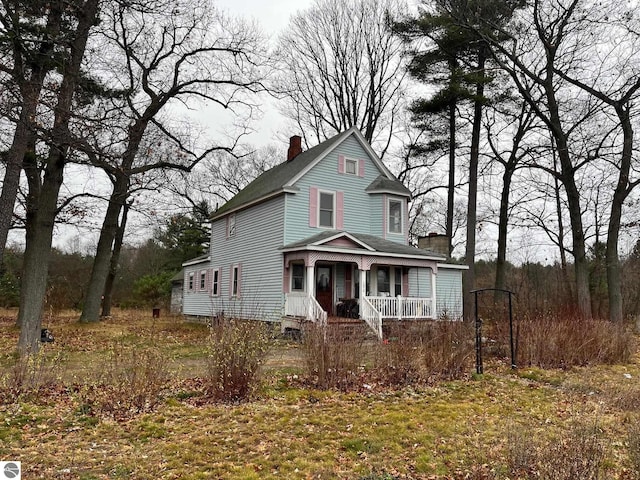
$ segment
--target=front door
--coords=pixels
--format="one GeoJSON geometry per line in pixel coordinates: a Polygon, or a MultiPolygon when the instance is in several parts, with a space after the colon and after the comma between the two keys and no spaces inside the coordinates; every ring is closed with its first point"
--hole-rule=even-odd
{"type": "Polygon", "coordinates": [[[332,267],[328,266],[316,266],[316,299],[322,308],[329,314],[333,314],[333,288],[332,267]]]}

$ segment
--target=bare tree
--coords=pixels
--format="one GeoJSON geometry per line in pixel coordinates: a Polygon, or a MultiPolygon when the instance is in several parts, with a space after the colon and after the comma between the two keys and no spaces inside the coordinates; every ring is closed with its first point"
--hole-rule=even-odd
{"type": "MultiPolygon", "coordinates": [[[[580,7],[580,0],[565,1],[559,0],[535,0],[530,8],[522,10],[512,25],[512,41],[506,44],[497,40],[463,18],[460,18],[460,24],[477,31],[490,45],[493,58],[512,78],[521,95],[548,129],[555,143],[560,169],[557,175],[565,190],[571,227],[576,284],[577,306],[582,318],[591,317],[591,306],[589,288],[589,274],[583,222],[581,197],[576,178],[576,172],[592,159],[588,154],[588,148],[585,142],[573,142],[581,132],[580,127],[600,110],[601,102],[566,91],[567,82],[556,73],[560,70],[569,72],[573,66],[573,47],[588,39],[584,32],[585,20],[590,13],[580,7]],[[539,96],[531,92],[540,92],[539,96]]],[[[553,174],[553,170],[547,167],[548,171],[553,174]]]]}
{"type": "MultiPolygon", "coordinates": [[[[123,67],[122,87],[126,90],[125,104],[118,108],[121,118],[127,120],[127,129],[107,157],[92,156],[112,179],[113,189],[98,243],[94,264],[80,321],[86,322],[99,320],[100,304],[111,261],[112,248],[119,225],[120,213],[128,197],[132,182],[138,176],[155,169],[175,168],[187,171],[212,152],[222,150],[231,151],[239,140],[238,136],[228,145],[205,146],[199,150],[189,144],[189,138],[179,133],[167,118],[160,114],[178,102],[188,104],[195,101],[213,104],[229,109],[252,106],[247,95],[264,90],[262,83],[266,58],[262,39],[255,29],[239,21],[226,17],[206,0],[197,3],[175,0],[168,4],[147,2],[141,6],[125,1],[106,13],[104,34],[110,44],[117,47],[123,67]],[[174,145],[172,158],[154,151],[142,151],[141,146],[150,126],[163,134],[165,141],[174,145]],[[166,7],[172,7],[172,15],[167,15],[166,7]]],[[[94,151],[102,151],[101,145],[97,145],[94,151]]]]}
{"type": "MultiPolygon", "coordinates": [[[[66,60],[60,67],[61,81],[56,93],[52,127],[47,133],[45,140],[48,147],[48,155],[41,170],[38,158],[34,155],[24,157],[24,167],[29,187],[26,204],[26,241],[21,288],[20,306],[18,322],[21,328],[18,344],[19,351],[24,354],[38,351],[40,337],[41,317],[45,293],[53,230],[58,207],[58,197],[72,142],[69,127],[71,121],[74,95],[82,77],[81,67],[89,35],[98,15],[99,0],[65,2],[65,12],[71,16],[74,26],[67,39],[68,51],[66,60]]],[[[31,148],[35,152],[35,144],[31,148]]]]}
{"type": "Polygon", "coordinates": [[[604,120],[600,125],[609,125],[609,129],[604,128],[604,137],[591,155],[607,158],[617,171],[617,177],[610,206],[607,234],[606,253],[606,270],[609,304],[609,316],[612,321],[623,322],[621,267],[619,255],[619,238],[622,221],[623,206],[634,188],[640,184],[640,174],[634,180],[632,168],[634,153],[634,119],[638,114],[636,105],[640,88],[640,77],[633,70],[640,59],[638,52],[640,48],[640,23],[632,8],[620,2],[611,2],[606,6],[600,5],[589,12],[590,31],[594,39],[616,38],[616,42],[600,42],[596,44],[585,44],[576,49],[575,55],[581,62],[572,72],[556,68],[555,73],[572,85],[586,92],[607,106],[613,116],[613,122],[604,120]],[[597,64],[594,72],[594,57],[597,64]]]}
{"type": "Polygon", "coordinates": [[[286,98],[283,113],[295,123],[307,145],[317,144],[336,133],[356,125],[382,158],[386,152],[393,133],[396,117],[402,107],[401,97],[405,72],[402,57],[402,44],[385,25],[388,14],[396,16],[403,5],[395,0],[316,0],[312,7],[293,16],[287,29],[279,40],[278,55],[281,73],[275,87],[286,98]]]}

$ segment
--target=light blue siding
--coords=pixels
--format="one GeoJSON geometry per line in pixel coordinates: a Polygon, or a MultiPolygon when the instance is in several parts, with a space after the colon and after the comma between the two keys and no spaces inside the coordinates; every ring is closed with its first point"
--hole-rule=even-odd
{"type": "MultiPolygon", "coordinates": [[[[314,228],[309,226],[309,196],[311,187],[335,192],[340,191],[344,193],[344,220],[343,229],[349,232],[371,234],[383,237],[383,227],[382,223],[384,203],[384,194],[370,194],[364,191],[382,172],[376,166],[353,135],[346,139],[296,183],[299,192],[294,194],[287,194],[286,204],[287,214],[285,237],[285,244],[301,240],[321,232],[322,228],[314,228]],[[338,155],[343,155],[348,158],[360,160],[364,160],[364,177],[338,173],[338,155]]],[[[392,240],[399,240],[404,242],[404,236],[395,236],[392,240]]]]}
{"type": "Polygon", "coordinates": [[[185,298],[184,314],[208,316],[222,312],[227,316],[233,316],[273,321],[280,319],[283,307],[283,257],[279,249],[283,244],[284,216],[284,197],[280,196],[245,210],[236,212],[236,231],[234,237],[226,238],[226,218],[219,219],[212,224],[211,261],[209,268],[220,268],[220,295],[216,297],[208,296],[207,303],[185,298]],[[240,298],[232,298],[230,286],[233,265],[239,265],[241,270],[240,289],[240,298]]]}
{"type": "Polygon", "coordinates": [[[210,296],[208,291],[203,291],[199,289],[199,276],[200,272],[205,271],[210,268],[208,261],[192,265],[184,266],[184,273],[185,273],[183,289],[183,313],[190,315],[211,316],[210,296]],[[189,289],[189,275],[193,273],[193,288],[189,289]]]}
{"type": "Polygon", "coordinates": [[[438,269],[436,283],[436,291],[438,316],[446,316],[452,319],[458,319],[462,317],[463,310],[462,291],[462,271],[458,269],[452,269],[440,266],[438,269]]]}
{"type": "Polygon", "coordinates": [[[408,273],[409,287],[409,296],[414,297],[431,298],[432,294],[431,277],[432,270],[428,268],[410,268],[408,273]]]}

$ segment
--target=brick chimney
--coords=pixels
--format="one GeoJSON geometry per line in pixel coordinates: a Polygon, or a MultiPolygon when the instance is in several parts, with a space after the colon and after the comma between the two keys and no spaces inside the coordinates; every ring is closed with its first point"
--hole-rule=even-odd
{"type": "Polygon", "coordinates": [[[293,135],[295,136],[290,137],[290,145],[288,149],[287,156],[287,161],[291,161],[293,159],[302,152],[301,141],[301,137],[297,135],[293,135]]]}
{"type": "Polygon", "coordinates": [[[433,232],[424,237],[418,237],[418,248],[442,254],[449,258],[449,240],[447,236],[433,232]]]}

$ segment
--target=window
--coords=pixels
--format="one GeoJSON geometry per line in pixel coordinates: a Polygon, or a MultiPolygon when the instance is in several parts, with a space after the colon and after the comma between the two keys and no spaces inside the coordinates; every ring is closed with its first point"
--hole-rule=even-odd
{"type": "Polygon", "coordinates": [[[231,279],[232,280],[231,287],[231,296],[236,297],[240,296],[240,266],[235,264],[232,268],[232,272],[231,279]]]}
{"type": "Polygon", "coordinates": [[[389,267],[378,267],[377,274],[377,289],[379,294],[386,293],[388,296],[390,293],[390,272],[389,267]]]}
{"type": "Polygon", "coordinates": [[[228,218],[228,237],[232,237],[235,235],[236,227],[236,217],[235,213],[231,214],[228,218]]]}
{"type": "Polygon", "coordinates": [[[188,278],[188,289],[189,291],[193,291],[194,287],[194,273],[192,272],[190,272],[188,278]]]}
{"type": "Polygon", "coordinates": [[[219,294],[220,273],[219,269],[215,269],[212,273],[212,286],[211,295],[214,296],[218,296],[219,294]]]}
{"type": "Polygon", "coordinates": [[[402,268],[397,266],[394,270],[394,294],[395,296],[402,295],[402,268]]]}
{"type": "Polygon", "coordinates": [[[292,280],[291,287],[292,291],[304,291],[304,264],[292,264],[292,280]]]}
{"type": "Polygon", "coordinates": [[[319,192],[319,226],[323,227],[334,228],[334,194],[326,192],[319,192]]]}
{"type": "Polygon", "coordinates": [[[358,162],[356,160],[350,159],[345,159],[345,173],[355,175],[357,175],[358,166],[358,162]]]}
{"type": "Polygon", "coordinates": [[[388,233],[402,233],[402,208],[403,204],[401,200],[390,199],[388,203],[388,233]]]}
{"type": "Polygon", "coordinates": [[[206,271],[201,271],[200,274],[199,289],[201,290],[205,290],[206,288],[206,271]]]}

